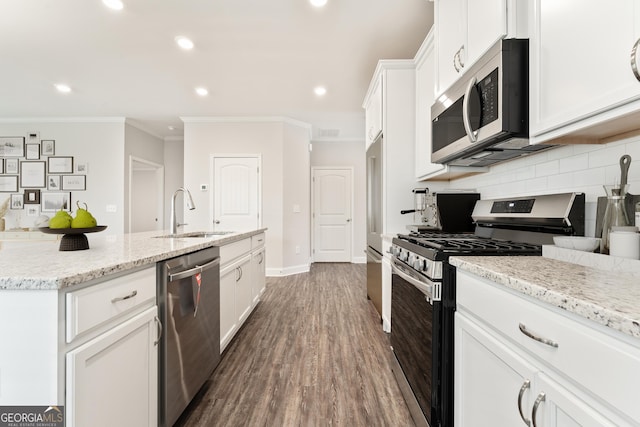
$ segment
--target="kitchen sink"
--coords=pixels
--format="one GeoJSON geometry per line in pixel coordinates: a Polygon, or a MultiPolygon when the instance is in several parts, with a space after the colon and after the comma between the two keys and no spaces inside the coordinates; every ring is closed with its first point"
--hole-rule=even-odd
{"type": "Polygon", "coordinates": [[[200,232],[190,232],[178,234],[170,234],[158,236],[154,236],[157,238],[209,238],[229,234],[234,232],[232,231],[202,231],[200,232]]]}

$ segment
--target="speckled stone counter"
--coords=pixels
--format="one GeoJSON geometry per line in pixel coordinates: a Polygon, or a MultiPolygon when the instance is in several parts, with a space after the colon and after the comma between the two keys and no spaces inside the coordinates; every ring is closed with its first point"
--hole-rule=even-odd
{"type": "Polygon", "coordinates": [[[0,290],[44,290],[61,289],[112,274],[154,264],[159,261],[209,247],[225,245],[265,231],[266,228],[248,232],[238,232],[206,238],[155,238],[166,233],[161,231],[118,235],[99,233],[88,235],[90,249],[77,251],[59,251],[59,241],[32,242],[0,242],[0,290]]]}
{"type": "Polygon", "coordinates": [[[542,257],[452,257],[449,262],[458,268],[537,299],[636,338],[640,338],[640,282],[637,277],[627,274],[602,270],[542,257]]]}

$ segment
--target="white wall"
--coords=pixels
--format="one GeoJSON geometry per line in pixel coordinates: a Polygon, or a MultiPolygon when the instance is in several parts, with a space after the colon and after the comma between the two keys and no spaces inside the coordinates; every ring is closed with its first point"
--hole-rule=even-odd
{"type": "Polygon", "coordinates": [[[313,149],[311,153],[311,167],[353,167],[354,173],[354,183],[353,187],[354,197],[354,204],[352,213],[354,230],[353,237],[354,237],[352,258],[354,262],[367,262],[363,254],[366,249],[366,160],[365,141],[363,139],[359,141],[337,142],[313,142],[313,149]]]}
{"type": "Polygon", "coordinates": [[[450,182],[453,188],[476,188],[481,194],[482,198],[492,198],[568,192],[584,192],[586,197],[586,235],[594,236],[597,198],[605,195],[602,185],[620,183],[620,171],[619,160],[622,155],[629,154],[632,158],[628,181],[630,185],[629,192],[633,194],[640,194],[640,136],[630,138],[605,145],[568,145],[520,159],[492,166],[490,172],[450,182]]]}
{"type": "MultiPolygon", "coordinates": [[[[189,230],[212,230],[213,206],[213,195],[210,191],[204,192],[199,190],[201,184],[212,185],[211,157],[216,154],[240,155],[245,154],[261,155],[262,165],[261,175],[262,183],[262,226],[269,228],[266,234],[267,256],[267,272],[271,275],[288,274],[297,271],[299,257],[290,257],[292,240],[287,240],[289,235],[309,236],[308,219],[292,225],[285,222],[285,188],[287,192],[287,200],[308,200],[310,187],[303,188],[293,181],[309,180],[308,151],[306,155],[300,154],[307,149],[309,138],[309,126],[303,123],[281,118],[192,118],[184,117],[184,185],[192,191],[196,210],[183,212],[189,230]],[[294,128],[302,128],[305,132],[299,132],[294,128]],[[285,145],[290,153],[285,154],[285,145]],[[284,227],[288,227],[286,235],[284,227]]],[[[302,242],[306,247],[308,252],[309,243],[302,242]]]]}
{"type": "MultiPolygon", "coordinates": [[[[165,139],[164,145],[165,173],[165,217],[164,229],[168,230],[170,225],[170,211],[171,197],[176,190],[184,185],[184,142],[182,138],[172,139],[165,139]]],[[[183,223],[183,197],[176,197],[176,215],[178,223],[183,223]]]]}
{"type": "MultiPolygon", "coordinates": [[[[73,191],[71,196],[72,206],[75,212],[76,201],[85,202],[100,224],[109,226],[105,233],[116,234],[124,232],[124,147],[125,131],[124,118],[71,119],[35,119],[31,121],[22,121],[5,119],[0,122],[0,136],[25,136],[29,132],[40,132],[40,139],[55,139],[55,156],[74,156],[74,165],[79,162],[88,164],[86,191],[73,191]],[[107,205],[115,205],[116,212],[106,212],[107,205]]],[[[6,227],[32,227],[34,218],[26,216],[26,211],[10,211],[8,215],[6,227]]],[[[0,193],[0,202],[4,200],[11,193],[0,193]]]]}

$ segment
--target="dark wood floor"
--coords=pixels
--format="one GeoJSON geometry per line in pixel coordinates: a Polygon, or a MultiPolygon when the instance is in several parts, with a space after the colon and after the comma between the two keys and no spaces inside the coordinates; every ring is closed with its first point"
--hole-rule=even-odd
{"type": "Polygon", "coordinates": [[[313,264],[311,272],[282,278],[268,278],[266,292],[253,314],[227,349],[219,366],[176,425],[186,427],[209,426],[414,426],[390,368],[390,352],[387,338],[381,328],[380,319],[366,296],[366,266],[350,264],[313,264]]]}

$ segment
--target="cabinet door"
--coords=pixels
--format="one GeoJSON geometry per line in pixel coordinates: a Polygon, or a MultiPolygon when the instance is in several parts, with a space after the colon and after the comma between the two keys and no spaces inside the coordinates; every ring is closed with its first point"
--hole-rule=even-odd
{"type": "Polygon", "coordinates": [[[640,3],[636,0],[621,0],[613,2],[604,2],[600,0],[564,0],[548,1],[536,0],[531,39],[531,135],[538,135],[602,112],[614,107],[640,98],[640,83],[633,74],[630,63],[630,52],[638,38],[640,22],[640,3]]]}
{"type": "Polygon", "coordinates": [[[251,312],[253,299],[252,296],[252,284],[254,276],[254,273],[251,262],[251,256],[248,255],[237,263],[237,267],[235,301],[235,310],[238,326],[241,326],[248,317],[251,312]]]}
{"type": "Polygon", "coordinates": [[[382,74],[375,77],[374,86],[367,103],[365,109],[366,143],[367,147],[374,142],[377,137],[382,131],[382,121],[383,123],[382,114],[382,74]]]}
{"type": "Polygon", "coordinates": [[[158,361],[158,352],[156,342],[158,338],[158,331],[155,319],[157,311],[155,306],[149,309],[68,353],[66,357],[66,400],[67,426],[128,426],[135,427],[146,426],[153,427],[157,426],[157,410],[158,392],[157,387],[158,361]]]}
{"type": "Polygon", "coordinates": [[[470,0],[466,2],[467,24],[467,34],[463,56],[464,67],[467,68],[481,57],[483,53],[493,45],[497,41],[503,38],[507,35],[507,7],[506,0],[470,0]]]}
{"type": "Polygon", "coordinates": [[[454,83],[461,72],[460,63],[458,54],[464,55],[464,47],[466,40],[467,29],[465,1],[461,0],[436,0],[434,8],[434,25],[436,29],[436,63],[437,67],[436,76],[436,81],[437,85],[436,90],[438,95],[454,83]]]}
{"type": "Polygon", "coordinates": [[[456,313],[455,318],[455,380],[454,417],[456,426],[526,426],[523,418],[528,418],[535,370],[533,366],[486,332],[467,316],[456,313]]]}
{"type": "Polygon", "coordinates": [[[259,251],[252,254],[252,267],[254,271],[254,278],[252,284],[252,289],[253,305],[257,304],[262,294],[266,288],[266,275],[265,250],[264,248],[259,251]]]}
{"type": "Polygon", "coordinates": [[[221,354],[233,337],[237,328],[237,318],[235,314],[235,308],[236,280],[238,273],[235,264],[221,268],[220,279],[220,348],[221,354]]]}
{"type": "Polygon", "coordinates": [[[612,427],[619,424],[613,422],[608,419],[602,414],[595,410],[592,405],[585,402],[543,373],[539,373],[536,377],[535,381],[536,385],[535,396],[532,397],[533,404],[531,416],[535,418],[535,426],[540,427],[612,427]],[[543,401],[541,396],[545,396],[543,401]]]}

